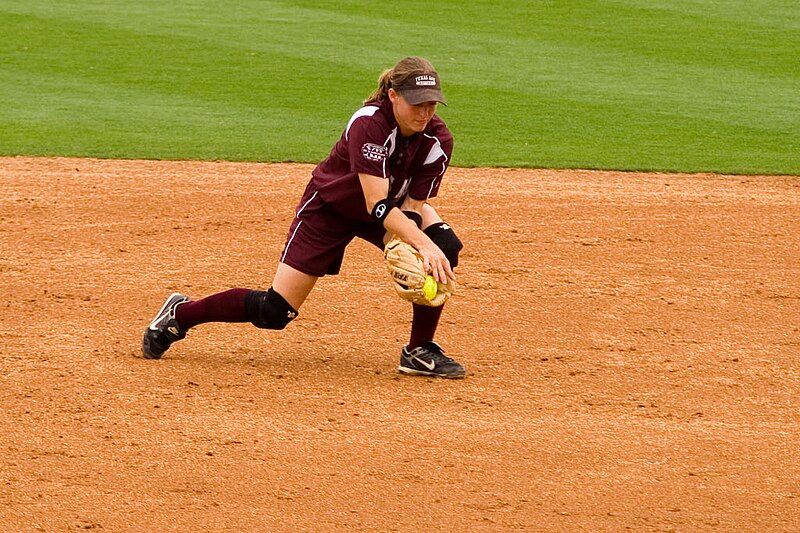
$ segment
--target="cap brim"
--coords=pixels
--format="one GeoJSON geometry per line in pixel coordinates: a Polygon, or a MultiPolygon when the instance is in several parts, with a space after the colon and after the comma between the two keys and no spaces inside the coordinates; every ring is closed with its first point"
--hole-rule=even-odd
{"type": "Polygon", "coordinates": [[[416,89],[400,91],[401,96],[410,104],[415,105],[427,102],[438,102],[447,105],[446,99],[440,90],[435,88],[427,88],[423,89],[416,89]]]}

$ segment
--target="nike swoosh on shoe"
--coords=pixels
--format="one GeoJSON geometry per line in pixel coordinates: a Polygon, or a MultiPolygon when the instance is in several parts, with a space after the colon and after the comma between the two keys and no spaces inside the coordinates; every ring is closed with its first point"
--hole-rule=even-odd
{"type": "Polygon", "coordinates": [[[436,365],[435,361],[432,361],[429,363],[420,358],[414,355],[413,359],[417,361],[430,371],[433,371],[436,365]]]}

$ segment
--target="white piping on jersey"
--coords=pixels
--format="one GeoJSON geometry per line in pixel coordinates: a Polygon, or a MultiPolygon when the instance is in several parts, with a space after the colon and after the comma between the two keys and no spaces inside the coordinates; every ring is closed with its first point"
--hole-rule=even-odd
{"type": "Polygon", "coordinates": [[[315,198],[318,193],[318,191],[315,191],[311,198],[297,211],[296,216],[299,216],[300,214],[311,201],[315,198]]]}
{"type": "Polygon", "coordinates": [[[411,179],[412,178],[406,178],[403,183],[399,191],[395,196],[395,199],[398,200],[404,196],[405,196],[408,191],[410,185],[411,179]]]}
{"type": "Polygon", "coordinates": [[[349,140],[349,130],[356,119],[357,119],[363,116],[373,116],[380,108],[376,106],[364,106],[355,112],[349,121],[346,128],[345,133],[345,140],[349,140]]]}
{"type": "Polygon", "coordinates": [[[393,153],[396,145],[397,126],[391,132],[389,136],[384,143],[384,147],[388,145],[388,153],[384,159],[382,167],[383,169],[383,177],[386,178],[387,176],[387,171],[386,166],[389,159],[393,153]]]}
{"type": "MultiPolygon", "coordinates": [[[[297,232],[303,221],[301,219],[293,232],[291,237],[287,243],[283,254],[281,258],[281,262],[283,262],[288,252],[289,247],[293,240],[297,232]]],[[[296,217],[299,217],[301,213],[317,195],[319,191],[315,191],[311,198],[296,212],[296,217]]]]}
{"type": "MultiPolygon", "coordinates": [[[[435,143],[431,148],[429,153],[424,162],[423,165],[426,165],[434,162],[441,158],[442,156],[446,156],[445,152],[442,150],[441,145],[438,139],[434,137],[435,143]]],[[[426,135],[427,137],[431,136],[426,135]]]]}
{"type": "Polygon", "coordinates": [[[448,157],[441,147],[441,143],[437,137],[425,134],[423,134],[424,136],[434,140],[435,142],[424,162],[423,165],[431,164],[438,160],[444,155],[444,160],[442,163],[442,169],[437,178],[433,179],[431,183],[427,198],[431,195],[437,180],[441,178],[445,172],[447,167],[448,157]]]}
{"type": "Polygon", "coordinates": [[[441,176],[443,175],[439,175],[439,177],[435,178],[432,180],[430,188],[426,198],[426,201],[428,198],[429,200],[431,195],[437,180],[437,179],[441,179],[441,176]]]}

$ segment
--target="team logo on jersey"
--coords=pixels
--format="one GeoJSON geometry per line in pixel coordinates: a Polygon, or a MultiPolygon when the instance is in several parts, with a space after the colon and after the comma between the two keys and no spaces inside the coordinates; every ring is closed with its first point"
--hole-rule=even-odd
{"type": "Polygon", "coordinates": [[[388,148],[385,146],[379,145],[372,143],[367,143],[362,146],[362,154],[365,159],[373,161],[381,161],[385,160],[388,154],[388,148]]]}
{"type": "Polygon", "coordinates": [[[415,81],[417,86],[436,86],[436,80],[434,76],[427,75],[416,76],[415,81]]]}

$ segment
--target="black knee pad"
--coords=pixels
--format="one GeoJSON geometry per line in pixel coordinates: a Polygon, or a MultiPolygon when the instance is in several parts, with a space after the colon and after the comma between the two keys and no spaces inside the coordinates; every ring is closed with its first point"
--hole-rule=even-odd
{"type": "Polygon", "coordinates": [[[289,322],[298,316],[298,311],[292,308],[282,296],[271,288],[267,291],[256,291],[252,290],[248,292],[245,298],[245,310],[247,319],[258,328],[280,330],[284,329],[289,322]]]}
{"type": "Polygon", "coordinates": [[[425,228],[424,232],[442,251],[450,262],[451,268],[455,268],[458,263],[458,254],[463,248],[463,244],[449,225],[443,222],[439,222],[431,225],[425,228]]]}

